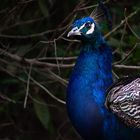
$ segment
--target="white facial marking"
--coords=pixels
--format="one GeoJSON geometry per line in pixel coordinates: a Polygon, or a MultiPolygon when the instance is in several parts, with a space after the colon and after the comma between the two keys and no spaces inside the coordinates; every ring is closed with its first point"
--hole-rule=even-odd
{"type": "Polygon", "coordinates": [[[78,27],[74,27],[72,30],[73,32],[78,33],[80,34],[78,35],[81,35],[80,31],[83,27],[84,29],[85,24],[81,25],[83,26],[80,26],[79,30],[78,27]]]}
{"type": "MultiPolygon", "coordinates": [[[[84,23],[84,24],[79,27],[81,28],[75,27],[68,33],[67,37],[71,36],[72,35],[81,35],[81,31],[85,26],[86,23],[84,23]]],[[[92,22],[91,27],[86,33],[88,36],[88,34],[92,34],[94,32],[95,24],[93,23],[92,22]]]]}
{"type": "Polygon", "coordinates": [[[95,24],[93,23],[92,22],[91,27],[86,33],[87,34],[92,34],[94,32],[95,24]]]}
{"type": "Polygon", "coordinates": [[[83,26],[80,26],[79,30],[78,27],[74,27],[68,34],[67,37],[71,36],[72,35],[81,35],[80,29],[81,30],[83,27],[84,29],[85,24],[81,25],[83,26]]]}
{"type": "Polygon", "coordinates": [[[85,24],[84,24],[81,26],[80,27],[78,30],[79,31],[84,28],[85,24]]]}

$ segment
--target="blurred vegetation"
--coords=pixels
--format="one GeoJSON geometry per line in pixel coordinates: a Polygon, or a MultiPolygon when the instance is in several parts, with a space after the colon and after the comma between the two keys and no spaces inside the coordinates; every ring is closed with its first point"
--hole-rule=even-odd
{"type": "MultiPolygon", "coordinates": [[[[65,106],[65,99],[67,82],[74,63],[80,49],[80,43],[75,40],[69,40],[66,36],[71,23],[74,19],[89,15],[96,6],[98,0],[69,0],[65,1],[57,0],[2,0],[0,6],[0,105],[0,140],[39,140],[37,139],[46,140],[81,140],[74,131],[68,119],[65,106]]],[[[114,58],[113,69],[115,76],[119,77],[130,74],[138,74],[140,71],[140,12],[139,8],[140,6],[140,0],[131,1],[123,0],[108,0],[106,2],[111,11],[113,26],[113,30],[110,31],[103,27],[103,32],[108,42],[112,47],[114,58]]]]}

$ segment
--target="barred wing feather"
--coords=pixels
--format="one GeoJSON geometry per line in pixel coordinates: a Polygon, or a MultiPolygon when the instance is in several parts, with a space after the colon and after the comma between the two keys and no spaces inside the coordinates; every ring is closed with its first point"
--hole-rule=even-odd
{"type": "Polygon", "coordinates": [[[132,127],[139,128],[140,128],[140,78],[136,77],[138,78],[128,79],[126,79],[128,78],[121,80],[114,85],[110,88],[106,99],[106,103],[105,103],[108,109],[109,109],[115,114],[126,124],[132,127]]]}

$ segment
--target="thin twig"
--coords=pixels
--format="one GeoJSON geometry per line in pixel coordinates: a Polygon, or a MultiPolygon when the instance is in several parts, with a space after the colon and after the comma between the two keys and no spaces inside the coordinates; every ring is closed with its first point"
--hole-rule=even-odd
{"type": "Polygon", "coordinates": [[[134,66],[128,65],[130,66],[126,65],[113,65],[113,67],[121,69],[129,69],[140,70],[140,66],[134,66]]]}
{"type": "Polygon", "coordinates": [[[135,31],[134,33],[134,31],[131,26],[130,26],[128,22],[127,23],[126,21],[127,25],[135,37],[140,40],[140,36],[137,35],[135,31]]]}
{"type": "Polygon", "coordinates": [[[131,18],[135,15],[137,14],[138,10],[137,10],[133,12],[129,15],[123,20],[122,20],[120,24],[118,25],[112,30],[103,37],[107,38],[108,37],[118,29],[123,25],[126,21],[127,20],[131,18]]]}
{"type": "MultiPolygon", "coordinates": [[[[52,32],[61,31],[67,28],[68,26],[67,24],[66,26],[59,28],[50,30],[42,31],[44,32],[37,33],[26,35],[12,35],[0,34],[0,37],[4,38],[17,39],[25,39],[39,37],[52,32]]],[[[53,41],[51,41],[49,42],[53,43],[53,41]]]]}
{"type": "MultiPolygon", "coordinates": [[[[26,81],[20,77],[17,76],[10,72],[4,68],[0,66],[0,69],[5,72],[9,75],[15,78],[21,82],[26,83],[26,81]]],[[[0,59],[0,61],[1,61],[1,60],[0,59]]]]}
{"type": "Polygon", "coordinates": [[[56,61],[57,66],[59,75],[60,75],[60,71],[59,62],[57,59],[57,53],[56,40],[54,38],[54,50],[56,61]]]}
{"type": "Polygon", "coordinates": [[[56,140],[62,139],[63,137],[60,131],[61,131],[61,129],[70,121],[68,119],[66,120],[61,124],[57,130],[57,136],[56,140]]]}
{"type": "Polygon", "coordinates": [[[74,39],[70,39],[63,37],[60,38],[62,39],[69,42],[79,42],[77,43],[81,42],[81,41],[74,39]]]}
{"type": "MultiPolygon", "coordinates": [[[[46,19],[46,17],[40,17],[40,18],[28,20],[27,21],[23,21],[15,23],[16,24],[9,25],[6,27],[0,29],[1,32],[5,30],[7,30],[15,27],[18,26],[29,24],[39,21],[46,19]]],[[[49,31],[51,30],[47,30],[49,31]]],[[[48,33],[49,33],[50,32],[48,32],[48,33]]]]}
{"type": "Polygon", "coordinates": [[[53,77],[55,77],[53,78],[59,81],[61,81],[59,82],[65,86],[67,86],[68,83],[69,82],[58,75],[56,74],[52,71],[48,69],[43,69],[45,70],[53,77]]]}
{"type": "Polygon", "coordinates": [[[0,56],[1,55],[6,51],[8,50],[9,46],[10,45],[6,46],[1,42],[0,41],[0,45],[4,48],[5,48],[5,50],[0,52],[0,56]]]}
{"type": "MultiPolygon", "coordinates": [[[[57,68],[58,66],[57,64],[45,62],[41,62],[36,59],[31,59],[23,58],[15,54],[12,54],[0,48],[0,52],[5,52],[1,55],[9,56],[8,57],[19,62],[22,62],[26,64],[31,64],[31,63],[37,66],[48,67],[50,67],[57,68]]],[[[60,64],[59,63],[59,67],[64,68],[70,68],[74,66],[74,63],[70,64],[60,64]]]]}
{"type": "MultiPolygon", "coordinates": [[[[94,4],[94,5],[87,6],[82,8],[77,9],[76,11],[78,11],[90,9],[94,8],[98,6],[98,4],[94,4]]],[[[106,0],[106,1],[102,3],[105,4],[109,2],[111,0],[106,0]]]]}
{"type": "Polygon", "coordinates": [[[63,112],[63,111],[59,106],[52,104],[48,104],[44,102],[42,102],[32,96],[31,95],[30,93],[29,97],[32,101],[36,103],[41,105],[55,108],[60,111],[63,112]]]}
{"type": "Polygon", "coordinates": [[[134,33],[134,31],[128,22],[127,18],[126,17],[126,11],[124,15],[125,16],[126,22],[127,25],[130,30],[136,38],[140,40],[140,38],[136,33],[135,31],[134,33]]]}
{"type": "Polygon", "coordinates": [[[118,79],[119,79],[119,76],[113,71],[115,70],[112,70],[112,74],[118,79]]]}
{"type": "Polygon", "coordinates": [[[36,0],[28,0],[22,1],[22,0],[17,3],[22,4],[33,2],[36,0]]]}
{"type": "Polygon", "coordinates": [[[30,77],[32,81],[42,89],[47,93],[48,93],[49,96],[50,94],[50,98],[51,97],[58,102],[62,104],[66,104],[66,102],[53,95],[48,89],[35,80],[34,78],[30,77]]]}
{"type": "Polygon", "coordinates": [[[75,15],[74,18],[76,16],[75,12],[76,14],[76,10],[80,7],[83,6],[83,1],[80,1],[75,7],[69,14],[70,15],[67,15],[59,25],[58,27],[59,27],[64,24],[67,20],[69,20],[71,16],[75,14],[75,15]]]}
{"type": "Polygon", "coordinates": [[[123,63],[127,60],[137,47],[139,44],[140,46],[140,43],[136,43],[133,48],[129,51],[123,59],[119,61],[113,63],[114,65],[123,63]]]}
{"type": "Polygon", "coordinates": [[[32,68],[32,64],[31,63],[28,75],[27,85],[25,98],[24,101],[24,108],[26,108],[27,102],[28,97],[29,93],[30,80],[32,68]]]}
{"type": "Polygon", "coordinates": [[[77,56],[74,56],[70,57],[46,57],[38,58],[36,59],[40,61],[43,60],[56,60],[56,59],[61,61],[65,60],[69,60],[67,61],[72,60],[76,60],[77,58],[77,56]]]}
{"type": "MultiPolygon", "coordinates": [[[[121,38],[120,42],[119,47],[118,46],[121,56],[122,60],[124,56],[123,56],[122,43],[123,42],[126,30],[127,25],[126,27],[127,23],[126,25],[127,19],[125,18],[126,23],[125,21],[124,26],[121,38]]],[[[126,8],[124,11],[124,15],[125,13],[126,8]]]]}
{"type": "Polygon", "coordinates": [[[8,97],[0,92],[0,98],[1,98],[9,102],[16,104],[16,101],[8,97]]]}

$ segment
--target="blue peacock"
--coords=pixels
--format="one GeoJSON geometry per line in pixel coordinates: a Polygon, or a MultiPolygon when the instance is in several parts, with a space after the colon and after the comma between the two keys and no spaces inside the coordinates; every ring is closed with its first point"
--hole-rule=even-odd
{"type": "Polygon", "coordinates": [[[72,24],[72,30],[68,33],[68,37],[72,36],[78,38],[82,43],[80,54],[73,69],[69,82],[67,90],[67,96],[66,101],[68,114],[71,121],[74,127],[80,135],[84,140],[140,140],[140,77],[126,78],[122,78],[117,82],[113,84],[112,73],[112,53],[110,48],[107,43],[104,39],[102,35],[99,27],[97,23],[92,16],[88,16],[77,20],[72,24]]]}

